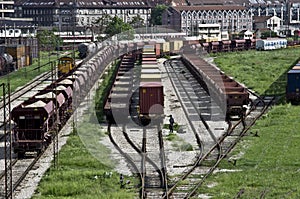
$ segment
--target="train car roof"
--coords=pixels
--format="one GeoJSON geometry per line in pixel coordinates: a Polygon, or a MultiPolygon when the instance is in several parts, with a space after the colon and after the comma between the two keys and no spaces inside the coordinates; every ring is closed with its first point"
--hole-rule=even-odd
{"type": "Polygon", "coordinates": [[[161,74],[141,74],[141,78],[150,78],[157,77],[161,78],[161,74]]]}
{"type": "Polygon", "coordinates": [[[133,84],[131,82],[123,81],[115,81],[114,84],[116,86],[130,86],[133,84]]]}
{"type": "Polygon", "coordinates": [[[161,74],[141,74],[140,81],[141,82],[161,82],[161,74]]]}
{"type": "Polygon", "coordinates": [[[61,107],[65,101],[65,98],[63,94],[61,93],[57,95],[54,92],[50,91],[50,92],[42,94],[43,95],[36,95],[35,98],[38,99],[56,99],[59,107],[61,107]]]}
{"type": "Polygon", "coordinates": [[[141,73],[142,74],[160,74],[160,70],[157,68],[146,68],[148,69],[142,68],[141,73]]]}
{"type": "Polygon", "coordinates": [[[296,69],[298,70],[293,69],[289,71],[288,70],[288,74],[300,74],[300,70],[296,69]]]}
{"type": "Polygon", "coordinates": [[[42,108],[46,106],[48,104],[42,101],[43,100],[39,100],[31,104],[24,106],[26,108],[38,108],[38,107],[42,108]]]}
{"type": "Polygon", "coordinates": [[[160,82],[141,82],[140,84],[140,88],[150,88],[159,87],[163,87],[162,83],[160,82]]]}
{"type": "Polygon", "coordinates": [[[153,65],[157,64],[157,61],[144,61],[143,59],[142,64],[143,65],[153,65]]]}
{"type": "Polygon", "coordinates": [[[69,85],[73,84],[73,81],[69,79],[65,79],[57,83],[60,84],[71,84],[69,85]]]}
{"type": "Polygon", "coordinates": [[[66,90],[66,87],[62,85],[57,86],[59,87],[54,88],[54,89],[59,91],[64,90],[66,90]]]}
{"type": "Polygon", "coordinates": [[[142,64],[142,68],[158,68],[158,65],[156,64],[142,64]]]}
{"type": "Polygon", "coordinates": [[[40,95],[36,95],[35,98],[39,99],[48,98],[56,98],[56,94],[54,92],[50,91],[48,92],[40,95]]]}
{"type": "Polygon", "coordinates": [[[291,69],[294,70],[300,70],[300,64],[295,66],[291,69]]]}

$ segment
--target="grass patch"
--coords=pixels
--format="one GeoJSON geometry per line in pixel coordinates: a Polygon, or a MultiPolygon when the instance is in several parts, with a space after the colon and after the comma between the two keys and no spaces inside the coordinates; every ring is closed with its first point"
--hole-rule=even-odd
{"type": "MultiPolygon", "coordinates": [[[[112,168],[101,162],[92,156],[83,144],[78,135],[71,135],[68,140],[67,143],[59,153],[59,166],[57,169],[53,168],[49,169],[41,181],[37,191],[33,198],[110,198],[132,198],[137,197],[135,188],[131,185],[127,185],[125,189],[120,187],[119,180],[119,174],[113,171],[112,168]]],[[[125,177],[125,180],[130,180],[132,184],[137,184],[136,179],[132,177],[125,177]]]]}
{"type": "Polygon", "coordinates": [[[108,70],[107,75],[106,74],[103,78],[103,81],[98,89],[97,88],[96,95],[96,101],[95,108],[97,117],[99,121],[103,121],[104,120],[104,116],[103,109],[105,105],[106,101],[105,100],[108,96],[112,84],[116,76],[117,70],[119,68],[115,67],[119,64],[120,60],[117,60],[113,67],[108,70]]]}
{"type": "Polygon", "coordinates": [[[192,151],[194,150],[192,145],[191,144],[186,142],[184,139],[180,138],[177,134],[173,133],[169,133],[166,138],[166,140],[171,141],[172,143],[172,145],[175,151],[192,151]]]}
{"type": "Polygon", "coordinates": [[[299,59],[300,52],[300,48],[287,48],[289,49],[284,49],[272,51],[256,51],[256,50],[216,54],[215,63],[227,74],[233,77],[255,91],[260,94],[271,95],[282,95],[285,93],[286,83],[286,71],[290,69],[299,59]]]}
{"type": "MultiPolygon", "coordinates": [[[[181,126],[177,123],[175,122],[173,126],[173,131],[178,131],[179,130],[181,126]]],[[[163,129],[169,129],[169,124],[163,124],[163,129]]]]}
{"type": "MultiPolygon", "coordinates": [[[[258,131],[259,138],[250,134],[241,141],[231,153],[229,157],[237,159],[236,166],[227,160],[222,161],[218,168],[224,171],[213,174],[198,191],[198,194],[202,193],[220,199],[235,198],[240,190],[245,190],[240,198],[258,198],[265,192],[265,198],[300,198],[300,161],[298,155],[300,148],[300,133],[298,129],[300,128],[300,107],[287,104],[281,104],[274,107],[266,114],[252,127],[251,131],[254,132],[258,131]],[[235,172],[226,172],[226,170],[231,170],[235,172]]],[[[299,48],[271,51],[250,51],[221,54],[217,54],[215,61],[220,68],[261,95],[273,95],[284,96],[286,84],[286,72],[299,60],[300,50],[299,48]]]]}
{"type": "Polygon", "coordinates": [[[96,103],[91,105],[89,110],[83,112],[80,123],[75,122],[74,126],[76,129],[69,138],[66,145],[62,149],[59,154],[59,168],[50,168],[41,182],[36,194],[35,193],[34,198],[117,198],[134,198],[138,197],[138,189],[133,186],[138,184],[137,179],[134,177],[125,176],[124,183],[129,179],[131,183],[122,188],[119,182],[119,174],[113,171],[116,161],[110,159],[110,150],[100,143],[100,140],[105,136],[106,132],[99,124],[97,116],[98,110],[94,110],[99,106],[99,101],[103,100],[106,93],[105,91],[113,71],[112,69],[106,77],[101,87],[97,92],[94,100],[91,100],[96,103]]]}
{"type": "Polygon", "coordinates": [[[249,136],[244,138],[231,155],[244,154],[237,161],[235,167],[225,159],[220,165],[220,169],[224,169],[243,170],[240,172],[226,172],[213,175],[205,184],[208,185],[216,182],[217,186],[210,188],[203,186],[198,192],[208,193],[216,198],[234,198],[241,188],[246,190],[241,198],[257,198],[264,191],[266,191],[266,198],[300,198],[300,161],[299,157],[300,145],[300,133],[298,129],[300,128],[300,106],[292,106],[289,104],[275,106],[264,118],[258,121],[252,131],[259,130],[259,137],[249,136]]]}

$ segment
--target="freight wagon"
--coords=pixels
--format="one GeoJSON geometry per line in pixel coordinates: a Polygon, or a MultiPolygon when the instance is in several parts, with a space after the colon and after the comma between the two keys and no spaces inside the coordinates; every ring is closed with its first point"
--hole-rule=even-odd
{"type": "Polygon", "coordinates": [[[230,120],[236,117],[241,119],[245,114],[246,109],[244,108],[250,103],[249,94],[246,88],[225,74],[216,67],[211,65],[204,60],[197,56],[196,53],[185,53],[182,57],[182,61],[196,78],[199,83],[219,106],[223,110],[227,120],[230,120]]]}
{"type": "Polygon", "coordinates": [[[286,94],[286,98],[287,102],[291,102],[293,104],[299,104],[300,100],[300,68],[299,66],[295,66],[290,70],[288,71],[287,76],[287,81],[286,94]]]}

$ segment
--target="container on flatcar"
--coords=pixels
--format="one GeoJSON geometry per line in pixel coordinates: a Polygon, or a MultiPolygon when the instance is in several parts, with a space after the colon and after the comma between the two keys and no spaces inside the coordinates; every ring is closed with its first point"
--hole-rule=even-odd
{"type": "Polygon", "coordinates": [[[144,61],[143,60],[142,65],[157,65],[157,61],[144,61]]]}
{"type": "Polygon", "coordinates": [[[161,82],[161,74],[141,74],[140,81],[141,82],[161,82]]]}
{"type": "Polygon", "coordinates": [[[183,41],[181,40],[172,40],[174,41],[170,41],[170,51],[173,53],[179,53],[181,49],[183,46],[183,41]]]}
{"type": "Polygon", "coordinates": [[[143,49],[143,53],[148,52],[154,52],[155,47],[153,46],[155,45],[144,45],[143,49]]]}
{"type": "Polygon", "coordinates": [[[156,43],[155,46],[155,53],[157,57],[160,57],[161,53],[161,44],[160,43],[156,43]]]}
{"type": "Polygon", "coordinates": [[[163,94],[163,87],[161,82],[142,82],[140,83],[139,92],[139,111],[141,115],[156,114],[163,114],[164,99],[163,94]]]}
{"type": "Polygon", "coordinates": [[[156,58],[156,56],[155,52],[143,52],[142,57],[143,58],[148,58],[153,57],[151,58],[156,58]]]}
{"type": "Polygon", "coordinates": [[[158,68],[154,69],[143,69],[142,67],[141,74],[160,74],[160,70],[158,68]]]}
{"type": "Polygon", "coordinates": [[[166,42],[162,44],[162,48],[163,50],[162,49],[163,53],[167,53],[170,52],[170,42],[166,42]]]}
{"type": "Polygon", "coordinates": [[[159,69],[158,65],[156,64],[144,64],[140,67],[143,69],[159,69]]]}

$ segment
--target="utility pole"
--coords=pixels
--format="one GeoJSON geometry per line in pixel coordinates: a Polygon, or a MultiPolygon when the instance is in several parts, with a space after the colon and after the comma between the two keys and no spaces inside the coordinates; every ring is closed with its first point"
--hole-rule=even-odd
{"type": "Polygon", "coordinates": [[[4,154],[5,162],[5,177],[4,194],[6,195],[3,197],[8,199],[12,198],[13,189],[12,184],[12,142],[11,125],[10,114],[11,110],[10,95],[10,84],[8,80],[7,84],[3,83],[0,85],[2,88],[3,108],[3,118],[4,136],[5,136],[4,140],[5,150],[4,154]]]}

